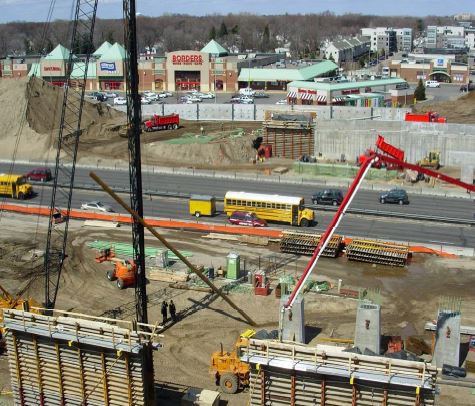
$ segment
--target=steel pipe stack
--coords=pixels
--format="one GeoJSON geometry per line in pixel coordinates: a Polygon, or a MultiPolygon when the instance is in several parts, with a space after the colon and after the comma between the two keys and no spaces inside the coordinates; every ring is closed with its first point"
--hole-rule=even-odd
{"type": "MultiPolygon", "coordinates": [[[[284,231],[280,243],[280,251],[282,252],[303,255],[312,255],[314,252],[321,238],[321,234],[309,233],[304,233],[289,231],[284,231]]],[[[342,236],[334,235],[326,247],[321,256],[332,257],[336,257],[340,251],[342,243],[342,236]]]]}

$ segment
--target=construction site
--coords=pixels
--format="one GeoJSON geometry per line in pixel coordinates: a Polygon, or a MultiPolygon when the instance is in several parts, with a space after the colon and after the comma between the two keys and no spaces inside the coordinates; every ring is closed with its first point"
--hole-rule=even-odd
{"type": "MultiPolygon", "coordinates": [[[[474,193],[473,175],[450,167],[439,170],[439,155],[412,163],[404,151],[378,135],[372,145],[365,145],[349,177],[346,194],[330,213],[328,222],[316,232],[313,208],[288,196],[249,194],[251,202],[211,201],[209,220],[190,208],[188,220],[147,215],[141,167],[152,166],[239,171],[274,170],[317,154],[318,114],[311,112],[267,111],[264,121],[180,121],[180,125],[144,135],[138,89],[135,26],[135,1],[124,0],[126,51],[127,108],[125,114],[104,103],[85,101],[86,69],[62,88],[35,78],[0,81],[1,121],[3,125],[1,157],[11,166],[2,183],[15,185],[3,200],[0,215],[1,322],[0,403],[7,405],[299,405],[399,405],[470,405],[475,398],[475,259],[424,244],[390,240],[340,234],[338,227],[356,220],[358,215],[346,213],[366,176],[379,171],[394,173],[394,179],[379,179],[384,185],[419,174],[438,180],[430,185],[432,191],[445,182],[450,190],[474,193]],[[53,174],[50,184],[33,183],[33,193],[24,182],[12,181],[16,163],[48,162],[53,174]],[[267,227],[231,226],[212,221],[216,212],[225,213],[227,204],[240,205],[264,221],[267,227]],[[80,191],[90,197],[112,199],[120,210],[99,212],[75,207],[74,195],[80,191]],[[107,184],[93,169],[127,165],[125,190],[107,184]],[[76,168],[92,167],[90,177],[98,189],[74,186],[76,168]],[[32,196],[24,201],[20,190],[32,196]]],[[[81,36],[92,39],[97,1],[77,0],[71,43],[81,36]]],[[[401,220],[388,217],[377,219],[388,230],[401,220]]],[[[178,206],[178,188],[173,196],[163,197],[178,206]]],[[[221,180],[233,189],[232,180],[221,180]]],[[[71,53],[69,65],[78,57],[71,53]]],[[[470,224],[462,229],[469,235],[470,224]]]]}

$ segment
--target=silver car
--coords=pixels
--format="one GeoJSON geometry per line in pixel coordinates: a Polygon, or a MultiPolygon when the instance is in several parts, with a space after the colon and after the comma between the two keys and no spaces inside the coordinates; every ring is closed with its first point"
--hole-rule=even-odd
{"type": "Polygon", "coordinates": [[[109,213],[113,213],[114,211],[111,206],[103,203],[99,201],[90,201],[92,202],[87,202],[82,204],[81,207],[82,210],[86,210],[91,211],[109,213]]]}

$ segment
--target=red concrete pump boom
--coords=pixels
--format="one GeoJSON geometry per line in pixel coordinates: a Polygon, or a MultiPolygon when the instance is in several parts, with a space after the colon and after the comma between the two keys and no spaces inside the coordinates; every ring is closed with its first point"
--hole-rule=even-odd
{"type": "Polygon", "coordinates": [[[408,163],[396,158],[397,157],[404,157],[405,152],[385,142],[384,137],[378,134],[376,145],[383,153],[371,151],[370,155],[362,163],[356,176],[349,188],[341,204],[325,232],[322,236],[308,264],[301,277],[300,277],[285,306],[287,308],[292,306],[296,298],[301,291],[306,281],[315,267],[320,257],[333,235],[335,230],[352,201],[370,167],[377,162],[383,162],[392,167],[405,168],[417,171],[463,188],[470,192],[475,192],[475,185],[471,185],[433,170],[408,163]]]}

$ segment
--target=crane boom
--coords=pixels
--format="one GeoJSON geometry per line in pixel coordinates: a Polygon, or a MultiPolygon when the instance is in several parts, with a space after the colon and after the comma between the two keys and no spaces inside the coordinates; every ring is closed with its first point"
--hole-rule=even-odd
{"type": "Polygon", "coordinates": [[[463,188],[470,192],[475,192],[475,185],[471,185],[433,170],[408,163],[394,157],[399,156],[404,157],[404,153],[400,150],[390,144],[386,143],[382,136],[378,135],[376,145],[383,153],[372,151],[365,159],[362,163],[357,174],[343,200],[325,232],[322,236],[309,262],[284,306],[288,308],[292,306],[308,278],[314,269],[322,253],[331,239],[337,227],[350,205],[363,180],[371,166],[375,163],[380,162],[388,164],[392,167],[406,168],[417,171],[463,188]]]}
{"type": "Polygon", "coordinates": [[[89,60],[92,52],[93,36],[98,0],[77,0],[72,28],[70,52],[66,68],[61,118],[57,140],[57,149],[50,206],[48,229],[44,259],[45,285],[45,308],[54,308],[56,300],[63,263],[66,256],[66,247],[72,195],[79,138],[81,134],[81,121],[89,60]],[[53,220],[53,216],[56,212],[57,204],[66,207],[64,221],[57,225],[53,220]],[[84,57],[80,58],[74,54],[75,46],[83,41],[89,45],[84,57]],[[75,68],[75,75],[72,81],[73,68],[75,68]]]}

